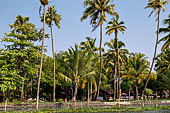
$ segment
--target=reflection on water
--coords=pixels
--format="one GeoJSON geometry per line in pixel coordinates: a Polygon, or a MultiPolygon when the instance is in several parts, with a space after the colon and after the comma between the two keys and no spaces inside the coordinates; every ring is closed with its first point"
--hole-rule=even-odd
{"type": "MultiPolygon", "coordinates": [[[[164,113],[170,113],[170,110],[157,110],[153,111],[129,111],[119,112],[121,111],[117,112],[107,112],[104,113],[164,113]]],[[[102,113],[104,112],[99,112],[102,113]]]]}

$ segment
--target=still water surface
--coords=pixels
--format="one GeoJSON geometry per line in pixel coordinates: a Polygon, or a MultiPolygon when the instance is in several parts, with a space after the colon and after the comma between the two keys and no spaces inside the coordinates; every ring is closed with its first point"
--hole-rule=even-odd
{"type": "MultiPolygon", "coordinates": [[[[170,113],[170,110],[155,110],[153,111],[131,111],[117,112],[105,112],[106,113],[170,113]]],[[[104,113],[104,112],[100,112],[100,113],[104,113]]]]}

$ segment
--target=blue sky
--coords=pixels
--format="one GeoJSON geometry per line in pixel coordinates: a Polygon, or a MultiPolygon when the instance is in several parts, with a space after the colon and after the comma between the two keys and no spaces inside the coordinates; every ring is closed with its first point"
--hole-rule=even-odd
{"type": "MultiPolygon", "coordinates": [[[[146,54],[150,60],[152,59],[156,35],[156,21],[154,16],[147,18],[151,10],[143,8],[147,5],[148,0],[115,0],[112,2],[116,5],[115,9],[117,13],[118,12],[120,16],[120,20],[124,21],[127,28],[125,35],[119,34],[119,39],[125,43],[127,48],[132,52],[141,52],[146,54]]],[[[83,4],[83,0],[51,0],[50,5],[54,4],[56,8],[58,13],[62,15],[61,29],[57,29],[57,27],[53,27],[54,33],[54,38],[55,50],[56,52],[64,50],[67,50],[70,46],[74,46],[74,44],[78,44],[82,41],[85,41],[85,38],[88,37],[97,38],[96,46],[99,46],[99,29],[91,33],[92,28],[90,24],[88,19],[80,23],[80,19],[83,13],[84,9],[83,4]]],[[[42,28],[42,24],[39,18],[39,8],[40,4],[39,0],[2,0],[0,7],[1,12],[0,25],[0,38],[4,37],[4,33],[11,31],[8,25],[14,22],[15,18],[18,14],[30,17],[30,21],[38,27],[36,28],[42,28]]],[[[168,4],[164,13],[161,12],[161,27],[163,27],[162,22],[163,19],[167,18],[170,13],[170,4],[168,4]]],[[[48,51],[46,54],[51,56],[51,40],[47,39],[45,43],[48,47],[47,46],[48,51]]],[[[114,38],[114,35],[109,36],[105,36],[105,32],[103,32],[103,43],[110,40],[112,38],[114,38]]],[[[51,33],[48,27],[46,25],[47,33],[51,33]]],[[[0,47],[3,47],[4,43],[0,43],[0,47]]],[[[160,44],[158,51],[160,53],[160,44]]],[[[109,22],[110,16],[107,17],[109,22]]],[[[107,26],[105,22],[104,27],[107,26]]]]}

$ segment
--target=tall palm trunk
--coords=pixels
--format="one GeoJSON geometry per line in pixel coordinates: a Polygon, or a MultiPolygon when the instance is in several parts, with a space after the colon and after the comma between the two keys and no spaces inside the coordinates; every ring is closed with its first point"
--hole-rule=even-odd
{"type": "Polygon", "coordinates": [[[151,75],[152,69],[153,68],[156,55],[157,49],[159,38],[159,31],[160,17],[160,8],[158,12],[158,17],[157,30],[157,35],[155,47],[154,54],[152,61],[151,67],[147,77],[147,80],[145,84],[144,88],[142,92],[142,98],[143,96],[149,81],[151,75]]]}
{"type": "Polygon", "coordinates": [[[23,80],[22,87],[21,96],[21,100],[24,100],[24,82],[23,80]]]}
{"type": "Polygon", "coordinates": [[[116,53],[117,65],[118,79],[118,87],[119,91],[118,89],[119,93],[118,92],[119,96],[117,97],[121,96],[120,92],[121,93],[120,78],[120,68],[119,59],[119,55],[118,42],[118,32],[119,31],[115,30],[115,34],[116,44],[116,53]]]}
{"type": "Polygon", "coordinates": [[[136,83],[136,100],[139,100],[138,95],[138,85],[136,83]]]}
{"type": "Polygon", "coordinates": [[[30,94],[31,92],[30,97],[31,99],[33,96],[33,78],[31,76],[31,85],[30,94]]]}
{"type": "Polygon", "coordinates": [[[90,82],[90,101],[92,98],[92,88],[93,90],[92,82],[90,82]]]}
{"type": "Polygon", "coordinates": [[[90,100],[89,90],[90,88],[89,89],[90,84],[89,86],[89,79],[88,82],[88,89],[87,102],[91,101],[90,100]]]}
{"type": "Polygon", "coordinates": [[[117,63],[115,61],[115,68],[114,81],[114,98],[113,96],[114,100],[117,98],[117,89],[116,91],[117,87],[117,63]]]}
{"type": "Polygon", "coordinates": [[[75,83],[75,88],[74,86],[75,90],[74,88],[74,94],[73,101],[76,102],[77,93],[78,85],[77,80],[75,83]]]}
{"type": "Polygon", "coordinates": [[[56,85],[55,80],[56,82],[55,69],[55,59],[54,46],[53,34],[52,27],[52,22],[50,26],[51,28],[51,36],[52,46],[53,60],[53,81],[54,79],[53,83],[54,81],[53,86],[53,100],[55,103],[56,99],[56,97],[55,99],[56,95],[55,91],[56,89],[56,85]]]}
{"type": "Polygon", "coordinates": [[[100,67],[99,78],[97,90],[97,94],[95,99],[96,101],[99,95],[99,93],[101,81],[102,67],[102,22],[100,25],[100,67]]]}
{"type": "Polygon", "coordinates": [[[128,96],[128,100],[130,100],[130,95],[131,97],[130,93],[131,89],[130,87],[128,93],[129,93],[128,96]]]}
{"type": "Polygon", "coordinates": [[[39,100],[39,96],[40,84],[41,76],[42,70],[43,56],[44,47],[45,33],[45,9],[46,5],[44,5],[44,15],[43,19],[44,17],[43,28],[43,37],[42,42],[41,53],[40,66],[39,74],[38,79],[37,93],[37,102],[35,103],[37,103],[36,107],[38,111],[39,100]]]}

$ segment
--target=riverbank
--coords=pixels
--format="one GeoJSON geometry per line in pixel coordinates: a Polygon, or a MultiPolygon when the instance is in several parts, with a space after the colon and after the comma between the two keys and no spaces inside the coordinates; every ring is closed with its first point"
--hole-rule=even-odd
{"type": "MultiPolygon", "coordinates": [[[[53,112],[111,112],[115,111],[116,112],[120,110],[121,111],[140,111],[155,110],[166,109],[170,109],[170,101],[168,100],[151,100],[149,101],[121,101],[120,104],[120,109],[118,108],[119,104],[118,102],[101,102],[93,101],[89,103],[85,102],[76,102],[78,103],[71,102],[63,103],[59,102],[47,103],[40,103],[39,105],[40,111],[44,113],[53,112]]],[[[28,113],[31,111],[32,112],[39,113],[39,111],[36,111],[36,104],[34,103],[24,103],[26,104],[20,103],[22,104],[8,104],[7,107],[7,111],[13,113],[18,113],[19,111],[23,113],[23,112],[28,113]]],[[[4,110],[4,104],[0,104],[0,111],[3,112],[4,110]]]]}
{"type": "Polygon", "coordinates": [[[150,107],[140,107],[136,108],[132,107],[124,106],[125,107],[121,107],[120,110],[118,107],[102,108],[78,108],[62,109],[58,110],[52,109],[44,109],[36,111],[16,111],[0,112],[3,113],[69,113],[67,112],[74,113],[86,113],[84,112],[93,113],[105,113],[103,112],[112,113],[137,113],[141,112],[139,113],[145,113],[140,111],[146,111],[146,113],[149,112],[154,113],[158,112],[156,113],[160,113],[160,111],[168,111],[166,112],[162,112],[165,113],[169,113],[170,111],[170,106],[159,106],[155,107],[157,106],[152,107],[154,106],[150,107]]]}

